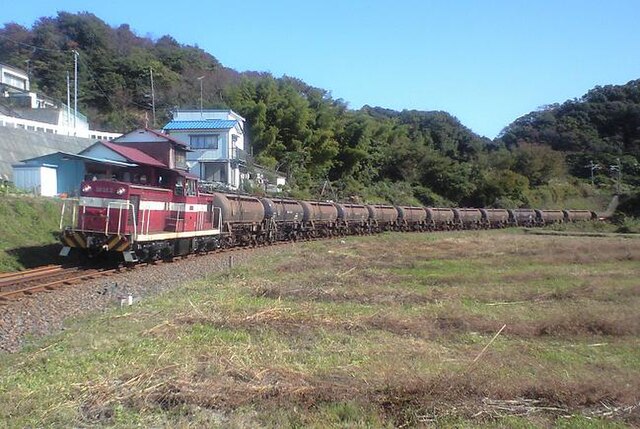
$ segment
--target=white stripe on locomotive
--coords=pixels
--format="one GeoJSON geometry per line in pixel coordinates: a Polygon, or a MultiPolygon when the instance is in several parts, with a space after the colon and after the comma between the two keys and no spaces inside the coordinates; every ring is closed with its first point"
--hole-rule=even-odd
{"type": "MultiPolygon", "coordinates": [[[[171,211],[190,212],[195,213],[208,211],[208,205],[206,204],[180,203],[143,200],[145,201],[140,201],[139,208],[141,210],[156,211],[171,211]]],[[[125,208],[131,202],[128,200],[93,197],[81,197],[79,204],[81,206],[93,208],[106,208],[110,206],[112,208],[125,208]]]]}

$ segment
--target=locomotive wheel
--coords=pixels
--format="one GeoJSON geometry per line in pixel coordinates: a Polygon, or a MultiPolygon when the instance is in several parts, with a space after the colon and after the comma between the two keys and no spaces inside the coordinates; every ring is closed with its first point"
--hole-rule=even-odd
{"type": "Polygon", "coordinates": [[[224,237],[221,243],[221,247],[224,248],[229,248],[233,246],[233,237],[229,236],[225,237],[224,237]]]}

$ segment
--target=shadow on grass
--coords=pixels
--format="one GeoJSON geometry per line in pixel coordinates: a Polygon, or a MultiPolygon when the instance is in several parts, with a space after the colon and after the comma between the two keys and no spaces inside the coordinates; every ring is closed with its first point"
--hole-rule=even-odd
{"type": "Polygon", "coordinates": [[[7,250],[6,253],[17,261],[21,265],[25,268],[33,268],[45,265],[60,263],[62,258],[58,255],[63,245],[57,243],[47,245],[35,246],[21,247],[7,250]]]}

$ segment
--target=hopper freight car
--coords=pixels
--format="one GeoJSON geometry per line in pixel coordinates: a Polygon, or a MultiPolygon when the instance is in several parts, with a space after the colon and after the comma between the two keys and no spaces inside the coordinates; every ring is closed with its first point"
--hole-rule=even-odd
{"type": "Polygon", "coordinates": [[[338,234],[361,234],[369,232],[369,211],[365,205],[359,204],[344,203],[340,204],[336,203],[335,206],[338,212],[338,234]]]}
{"type": "Polygon", "coordinates": [[[396,230],[398,226],[398,221],[399,213],[396,207],[389,205],[384,205],[378,204],[376,205],[368,205],[366,206],[369,212],[369,222],[373,232],[396,230]]]}
{"type": "Polygon", "coordinates": [[[454,224],[456,228],[461,229],[478,229],[481,227],[482,219],[482,214],[479,209],[471,208],[454,208],[453,211],[455,216],[454,220],[454,224]]]}
{"type": "Polygon", "coordinates": [[[586,210],[563,210],[564,218],[564,222],[575,222],[580,221],[597,220],[599,216],[594,212],[586,210]]]}
{"type": "Polygon", "coordinates": [[[540,210],[536,209],[535,212],[536,212],[537,222],[540,226],[551,224],[562,223],[565,216],[563,210],[540,210]]]}
{"type": "Polygon", "coordinates": [[[448,230],[454,228],[455,216],[453,209],[449,208],[425,208],[426,214],[426,225],[428,230],[448,230]]]}
{"type": "Polygon", "coordinates": [[[424,207],[406,206],[396,206],[398,213],[398,218],[399,228],[404,231],[422,231],[426,229],[426,218],[427,214],[424,207]]]}
{"type": "Polygon", "coordinates": [[[301,203],[295,200],[279,198],[260,198],[261,203],[263,204],[266,227],[268,231],[266,241],[271,242],[278,240],[295,240],[305,233],[304,222],[304,209],[301,203]]]}
{"type": "Polygon", "coordinates": [[[328,237],[334,235],[337,229],[338,213],[337,207],[332,203],[327,202],[305,201],[299,201],[303,209],[303,221],[308,231],[308,235],[311,237],[328,237]]]}
{"type": "Polygon", "coordinates": [[[509,214],[508,210],[504,209],[480,209],[482,216],[482,223],[483,227],[488,228],[503,228],[509,226],[509,214]]]}
{"type": "Polygon", "coordinates": [[[531,209],[514,209],[512,210],[508,210],[511,224],[515,226],[532,227],[537,225],[537,218],[535,210],[531,209]]]}

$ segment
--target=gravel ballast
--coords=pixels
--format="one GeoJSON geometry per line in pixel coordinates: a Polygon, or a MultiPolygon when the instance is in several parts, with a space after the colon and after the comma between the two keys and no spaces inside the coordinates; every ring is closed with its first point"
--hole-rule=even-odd
{"type": "Polygon", "coordinates": [[[43,292],[17,299],[0,306],[0,351],[17,352],[22,348],[27,337],[39,337],[58,332],[63,329],[65,320],[119,306],[121,297],[125,299],[130,295],[137,301],[177,288],[186,283],[213,273],[218,273],[229,269],[230,257],[235,267],[258,255],[280,250],[281,245],[267,248],[248,249],[190,257],[170,263],[163,263],[156,265],[140,265],[131,270],[125,270],[112,276],[68,286],[48,292],[43,292]]]}

